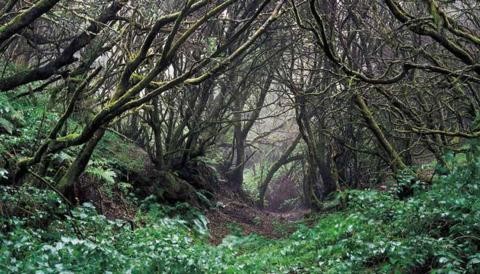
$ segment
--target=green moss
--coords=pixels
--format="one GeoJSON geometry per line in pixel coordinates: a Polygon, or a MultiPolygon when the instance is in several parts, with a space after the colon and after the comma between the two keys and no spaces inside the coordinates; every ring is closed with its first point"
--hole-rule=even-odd
{"type": "Polygon", "coordinates": [[[70,134],[57,138],[57,141],[60,142],[66,142],[74,140],[74,139],[79,137],[81,135],[78,133],[73,133],[71,134],[70,134]]]}

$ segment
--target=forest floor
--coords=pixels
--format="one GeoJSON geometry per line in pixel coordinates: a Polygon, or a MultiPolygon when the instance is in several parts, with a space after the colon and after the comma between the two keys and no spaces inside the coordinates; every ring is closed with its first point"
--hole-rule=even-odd
{"type": "Polygon", "coordinates": [[[210,242],[216,245],[220,244],[227,235],[236,234],[244,235],[255,234],[261,235],[268,238],[275,239],[286,237],[295,231],[299,222],[303,220],[310,215],[310,210],[306,209],[297,209],[286,212],[273,212],[261,209],[246,202],[234,197],[221,196],[217,198],[217,207],[208,211],[206,215],[209,221],[208,225],[210,233],[210,242]]]}

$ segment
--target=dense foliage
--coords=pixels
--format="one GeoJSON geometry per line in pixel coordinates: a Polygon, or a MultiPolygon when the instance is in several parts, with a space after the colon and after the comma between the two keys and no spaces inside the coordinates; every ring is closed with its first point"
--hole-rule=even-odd
{"type": "Polygon", "coordinates": [[[67,213],[68,208],[55,193],[30,187],[23,189],[2,188],[1,204],[6,217],[2,217],[1,231],[0,265],[10,273],[39,270],[45,273],[71,272],[78,273],[120,272],[137,273],[217,273],[310,272],[337,273],[377,271],[383,273],[403,272],[474,273],[480,271],[480,253],[478,249],[480,229],[480,170],[478,154],[472,155],[467,156],[475,161],[465,161],[465,155],[448,158],[451,169],[448,175],[438,176],[431,187],[417,181],[414,196],[404,200],[397,199],[396,193],[381,192],[373,190],[349,191],[339,194],[341,211],[326,214],[313,219],[313,225],[300,224],[298,230],[285,239],[273,240],[254,235],[246,236],[229,236],[218,246],[213,246],[208,243],[205,217],[195,210],[190,210],[188,221],[168,214],[172,209],[155,203],[149,198],[143,202],[133,224],[119,220],[107,220],[104,216],[98,215],[91,204],[85,204],[67,213]]]}

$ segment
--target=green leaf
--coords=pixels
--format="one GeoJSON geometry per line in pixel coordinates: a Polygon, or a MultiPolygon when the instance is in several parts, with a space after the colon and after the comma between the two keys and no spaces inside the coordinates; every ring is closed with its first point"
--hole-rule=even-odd
{"type": "Polygon", "coordinates": [[[86,171],[86,173],[91,175],[99,179],[108,184],[114,184],[115,182],[116,174],[113,170],[109,169],[105,169],[101,167],[89,167],[86,171]]]}
{"type": "Polygon", "coordinates": [[[0,117],[0,129],[1,129],[5,130],[8,134],[12,134],[15,128],[15,126],[9,121],[5,119],[0,117]]]}
{"type": "Polygon", "coordinates": [[[0,178],[7,179],[8,179],[7,174],[8,176],[8,171],[6,169],[2,168],[0,168],[0,178]]]}

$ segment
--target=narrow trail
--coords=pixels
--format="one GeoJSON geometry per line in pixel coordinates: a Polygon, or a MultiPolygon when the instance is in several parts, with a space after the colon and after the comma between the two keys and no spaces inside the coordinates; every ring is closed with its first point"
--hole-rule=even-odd
{"type": "Polygon", "coordinates": [[[218,200],[218,207],[207,212],[207,217],[209,220],[210,242],[216,245],[220,244],[225,237],[230,234],[240,234],[244,235],[255,234],[261,235],[268,238],[272,238],[276,239],[284,237],[295,231],[296,227],[296,222],[305,218],[311,211],[304,209],[299,209],[287,212],[273,212],[260,209],[237,199],[223,197],[218,200]]]}
{"type": "Polygon", "coordinates": [[[311,210],[307,209],[296,209],[296,210],[285,212],[281,212],[263,211],[266,213],[270,215],[279,220],[283,220],[289,222],[293,222],[298,221],[304,219],[309,213],[310,215],[311,210]]]}

